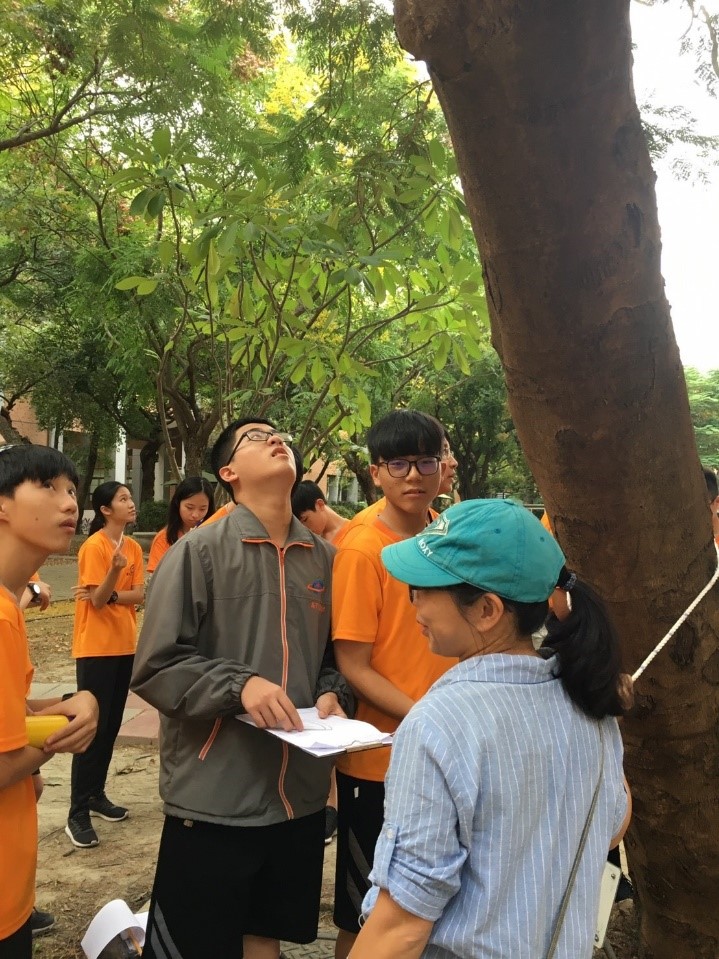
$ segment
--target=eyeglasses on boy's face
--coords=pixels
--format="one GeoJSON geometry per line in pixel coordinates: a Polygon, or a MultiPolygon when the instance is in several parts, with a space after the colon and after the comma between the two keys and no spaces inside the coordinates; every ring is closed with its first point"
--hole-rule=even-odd
{"type": "Polygon", "coordinates": [[[423,456],[411,459],[405,458],[394,458],[388,461],[382,461],[377,465],[386,467],[390,476],[394,478],[403,478],[408,476],[413,466],[415,467],[420,475],[425,476],[436,474],[440,466],[441,458],[437,456],[423,456]]]}
{"type": "Polygon", "coordinates": [[[225,465],[229,465],[241,443],[246,438],[252,442],[267,442],[270,437],[277,436],[286,445],[291,444],[293,438],[291,434],[279,431],[273,429],[265,430],[258,428],[251,428],[240,435],[225,465]]]}

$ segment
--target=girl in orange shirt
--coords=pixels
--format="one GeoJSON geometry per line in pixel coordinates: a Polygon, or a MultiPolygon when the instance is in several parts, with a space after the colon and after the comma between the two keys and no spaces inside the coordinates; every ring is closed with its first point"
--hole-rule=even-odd
{"type": "Polygon", "coordinates": [[[96,737],[92,745],[84,754],[73,757],[71,780],[71,806],[65,832],[76,847],[96,846],[99,840],[90,820],[90,812],[108,821],[121,821],[127,817],[128,810],[112,803],[105,794],[105,784],[115,741],[120,727],[127,697],[136,643],[136,606],[144,599],[142,551],[138,543],[124,535],[125,526],[135,521],[136,511],[129,488],[116,481],[100,484],[91,495],[95,516],[90,527],[90,535],[78,553],[79,579],[75,591],[76,605],[72,653],[75,658],[78,689],[91,691],[98,700],[100,713],[96,737]]]}
{"type": "Polygon", "coordinates": [[[161,559],[170,547],[183,535],[214,514],[215,510],[213,490],[208,481],[200,477],[189,477],[180,482],[170,502],[168,510],[167,524],[154,538],[150,550],[147,568],[149,574],[153,573],[161,559]]]}

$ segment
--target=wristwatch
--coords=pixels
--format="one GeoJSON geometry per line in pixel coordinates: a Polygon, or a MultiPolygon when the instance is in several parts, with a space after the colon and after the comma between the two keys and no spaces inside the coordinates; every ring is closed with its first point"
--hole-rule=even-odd
{"type": "Polygon", "coordinates": [[[41,590],[40,585],[36,582],[31,582],[27,584],[27,588],[29,589],[32,594],[32,598],[29,605],[35,605],[41,602],[41,590]]]}
{"type": "Polygon", "coordinates": [[[107,601],[107,604],[113,604],[117,603],[118,599],[118,592],[114,590],[113,590],[110,596],[107,601]]]}

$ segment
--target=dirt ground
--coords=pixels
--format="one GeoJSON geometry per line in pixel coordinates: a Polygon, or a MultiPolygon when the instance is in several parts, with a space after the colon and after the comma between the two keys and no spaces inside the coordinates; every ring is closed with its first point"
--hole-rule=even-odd
{"type": "MultiPolygon", "coordinates": [[[[100,839],[100,846],[87,850],[75,849],[64,834],[69,798],[70,757],[56,756],[43,767],[45,790],[39,805],[39,851],[37,885],[37,906],[56,915],[56,926],[50,934],[35,940],[35,959],[83,959],[79,943],[90,920],[103,905],[114,898],[124,899],[132,909],[139,910],[149,899],[162,821],[161,805],[157,791],[158,759],[156,746],[121,745],[116,748],[108,780],[108,796],[131,810],[129,819],[116,824],[93,820],[100,839]]],[[[44,613],[29,611],[27,624],[31,655],[39,682],[74,682],[74,664],[69,654],[73,609],[72,602],[57,601],[44,613]]],[[[636,923],[633,904],[626,903],[614,909],[608,937],[618,959],[635,959],[636,923]]],[[[333,842],[326,850],[322,905],[321,928],[331,930],[335,846],[333,842]]],[[[605,957],[597,950],[596,959],[605,957]]]]}

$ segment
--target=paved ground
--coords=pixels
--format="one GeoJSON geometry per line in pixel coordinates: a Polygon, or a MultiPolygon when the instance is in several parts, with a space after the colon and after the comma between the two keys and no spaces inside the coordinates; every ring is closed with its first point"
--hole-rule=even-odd
{"type": "Polygon", "coordinates": [[[39,571],[39,578],[51,586],[53,601],[72,600],[71,587],[77,584],[77,559],[73,556],[66,557],[51,557],[39,571]]]}

